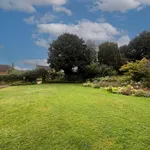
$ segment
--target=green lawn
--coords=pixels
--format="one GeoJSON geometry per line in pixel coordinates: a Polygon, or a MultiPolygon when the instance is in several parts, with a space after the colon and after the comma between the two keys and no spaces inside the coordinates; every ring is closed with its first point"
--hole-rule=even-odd
{"type": "Polygon", "coordinates": [[[103,90],[83,87],[77,84],[53,84],[51,85],[37,85],[33,86],[11,87],[3,89],[0,89],[0,150],[124,150],[150,150],[150,98],[142,98],[111,94],[103,90]]]}

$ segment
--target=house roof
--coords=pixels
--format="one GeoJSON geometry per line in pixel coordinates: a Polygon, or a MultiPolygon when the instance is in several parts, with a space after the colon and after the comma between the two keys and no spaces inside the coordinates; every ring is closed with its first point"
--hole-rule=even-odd
{"type": "Polygon", "coordinates": [[[11,67],[8,65],[0,65],[0,72],[8,72],[8,71],[11,67]]]}
{"type": "Polygon", "coordinates": [[[37,65],[37,68],[40,69],[50,70],[50,67],[49,66],[45,66],[37,65]]]}

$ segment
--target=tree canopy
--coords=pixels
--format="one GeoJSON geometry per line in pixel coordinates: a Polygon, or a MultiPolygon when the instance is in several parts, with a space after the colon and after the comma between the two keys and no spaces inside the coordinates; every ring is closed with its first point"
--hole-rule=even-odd
{"type": "Polygon", "coordinates": [[[116,69],[119,69],[121,65],[121,57],[118,47],[117,43],[110,42],[106,42],[102,44],[99,46],[98,56],[98,60],[100,64],[104,64],[110,66],[111,66],[116,69]]]}
{"type": "Polygon", "coordinates": [[[145,57],[145,58],[150,59],[150,31],[145,31],[141,33],[132,40],[130,42],[128,46],[124,46],[120,48],[122,54],[124,54],[124,55],[129,61],[133,61],[140,60],[145,57]]]}
{"type": "Polygon", "coordinates": [[[91,56],[90,48],[87,48],[87,45],[86,45],[84,40],[80,38],[76,35],[71,34],[67,33],[63,33],[65,34],[60,35],[57,40],[53,41],[50,46],[48,53],[48,63],[50,64],[51,68],[53,68],[58,71],[60,70],[64,70],[66,77],[68,77],[75,73],[74,72],[74,68],[76,68],[76,74],[81,75],[82,75],[85,70],[85,67],[90,64],[93,58],[91,56]]]}

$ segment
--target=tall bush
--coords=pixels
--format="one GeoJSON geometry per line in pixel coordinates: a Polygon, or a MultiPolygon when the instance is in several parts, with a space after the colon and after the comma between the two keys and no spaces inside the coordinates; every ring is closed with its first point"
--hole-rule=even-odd
{"type": "Polygon", "coordinates": [[[150,86],[150,61],[145,58],[144,57],[141,61],[131,62],[126,64],[121,67],[120,71],[124,72],[126,74],[130,75],[132,78],[132,80],[139,81],[143,81],[147,84],[146,85],[150,86]]]}

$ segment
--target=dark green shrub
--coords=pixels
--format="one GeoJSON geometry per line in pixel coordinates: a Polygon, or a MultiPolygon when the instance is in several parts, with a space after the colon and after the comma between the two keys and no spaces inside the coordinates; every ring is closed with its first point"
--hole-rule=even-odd
{"type": "Polygon", "coordinates": [[[145,76],[144,75],[143,80],[144,86],[149,87],[150,87],[150,61],[144,65],[141,69],[141,74],[142,72],[145,76]]]}
{"type": "Polygon", "coordinates": [[[56,79],[54,80],[46,79],[45,83],[44,81],[45,84],[58,83],[84,83],[81,81],[75,81],[61,80],[56,79]]]}
{"type": "Polygon", "coordinates": [[[38,77],[35,71],[29,71],[23,74],[23,80],[26,82],[36,82],[36,78],[38,77]]]}
{"type": "Polygon", "coordinates": [[[78,75],[77,73],[73,73],[69,75],[65,75],[65,79],[66,81],[75,82],[83,82],[84,81],[84,77],[81,76],[83,75],[78,75]]]}
{"type": "Polygon", "coordinates": [[[100,76],[100,71],[99,64],[97,63],[91,63],[90,65],[86,66],[84,74],[84,78],[89,79],[94,78],[98,76],[100,76]]]}
{"type": "Polygon", "coordinates": [[[0,81],[8,82],[8,83],[21,80],[23,79],[23,76],[21,75],[11,74],[9,75],[0,75],[0,81]]]}
{"type": "Polygon", "coordinates": [[[0,82],[5,81],[5,79],[7,75],[0,75],[0,82]]]}
{"type": "Polygon", "coordinates": [[[55,70],[51,70],[49,73],[49,78],[52,80],[59,79],[63,79],[64,77],[64,73],[62,72],[56,72],[55,70]]]}
{"type": "Polygon", "coordinates": [[[27,82],[21,81],[17,81],[12,83],[9,85],[13,86],[17,86],[30,85],[34,85],[38,83],[34,82],[27,82]]]}
{"type": "Polygon", "coordinates": [[[104,64],[102,64],[99,66],[99,70],[100,74],[99,75],[100,77],[111,76],[117,75],[117,74],[116,70],[112,67],[104,64]]]}
{"type": "Polygon", "coordinates": [[[42,81],[45,82],[46,78],[48,75],[48,71],[44,69],[34,69],[36,70],[28,71],[22,74],[23,78],[24,81],[27,82],[36,82],[37,77],[38,78],[42,78],[42,81]]]}

